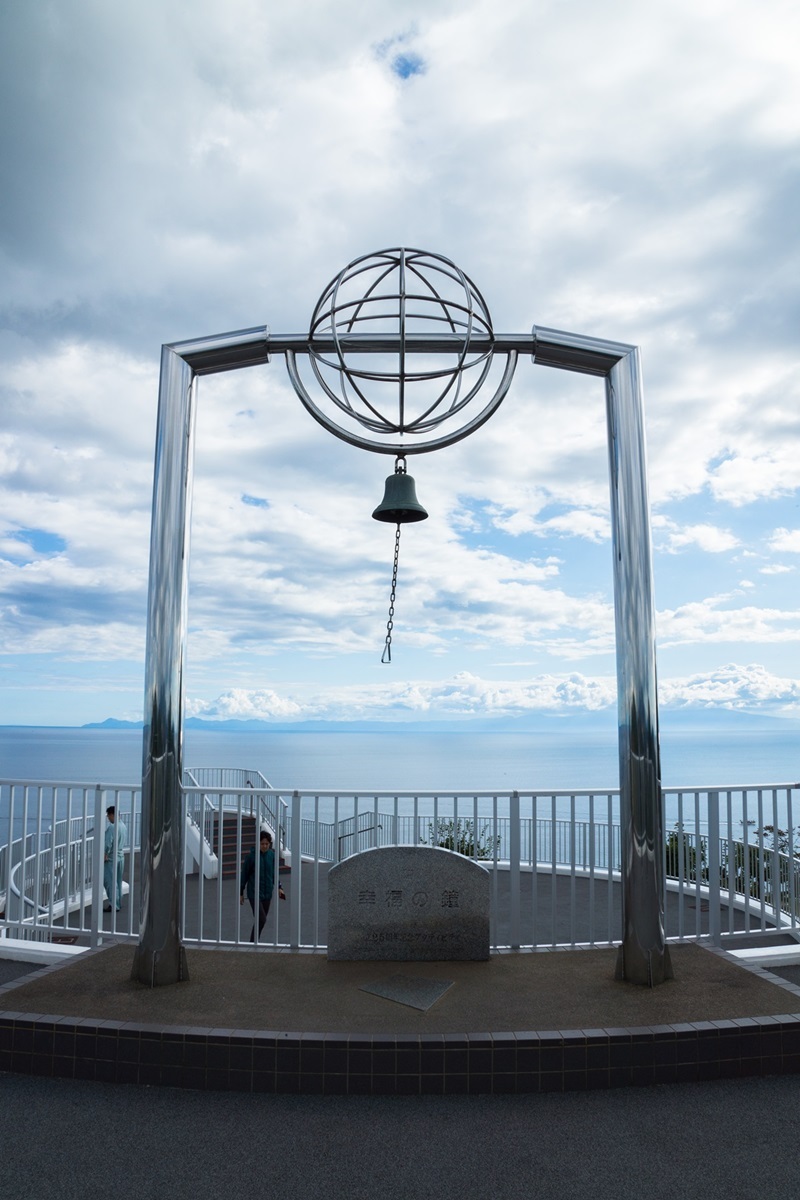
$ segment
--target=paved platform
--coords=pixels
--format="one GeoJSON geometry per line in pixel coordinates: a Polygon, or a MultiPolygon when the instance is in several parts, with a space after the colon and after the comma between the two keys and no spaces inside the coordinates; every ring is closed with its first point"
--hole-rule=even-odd
{"type": "Polygon", "coordinates": [[[186,950],[190,979],[185,983],[153,990],[129,979],[134,950],[128,945],[113,946],[29,977],[12,990],[0,989],[0,1013],[3,1009],[153,1025],[347,1034],[447,1034],[504,1031],[627,1028],[772,1015],[800,1011],[800,991],[793,995],[773,974],[749,969],[728,956],[691,943],[670,947],[676,977],[655,990],[614,980],[616,949],[506,953],[493,955],[487,962],[463,963],[329,962],[325,954],[262,950],[186,950]],[[397,977],[454,984],[426,1013],[363,991],[362,987],[397,977]]]}
{"type": "Polygon", "coordinates": [[[324,954],[239,950],[188,950],[189,982],[152,990],[130,980],[133,949],[120,944],[32,974],[0,987],[0,1071],[208,1089],[329,1094],[523,1093],[800,1072],[800,987],[696,943],[671,946],[675,979],[653,990],[614,980],[615,949],[497,954],[485,963],[330,963],[324,954]],[[427,980],[450,985],[426,1012],[374,993],[399,975],[407,984],[427,980]]]}

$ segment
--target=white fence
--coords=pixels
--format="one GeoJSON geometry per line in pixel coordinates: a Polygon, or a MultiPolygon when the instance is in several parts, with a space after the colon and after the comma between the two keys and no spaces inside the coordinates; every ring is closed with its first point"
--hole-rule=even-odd
{"type": "MultiPolygon", "coordinates": [[[[469,855],[487,867],[491,875],[492,946],[612,945],[621,938],[619,795],[617,791],[525,793],[360,793],[277,791],[256,771],[206,769],[185,774],[186,869],[183,878],[183,940],[188,946],[247,944],[253,924],[249,906],[240,904],[238,871],[258,826],[268,824],[279,847],[285,903],[275,894],[261,944],[321,948],[326,942],[327,874],[332,864],[370,847],[400,844],[437,845],[469,855]]],[[[108,938],[135,941],[138,937],[141,788],[82,784],[0,781],[0,936],[96,945],[108,938]],[[124,874],[126,893],[121,912],[104,913],[102,836],[107,806],[114,804],[127,833],[124,874]]],[[[662,852],[668,882],[666,920],[668,937],[678,939],[766,934],[778,927],[800,937],[800,859],[796,852],[794,814],[797,785],[665,789],[665,835],[662,852]]]]}
{"type": "MultiPolygon", "coordinates": [[[[113,804],[126,828],[124,890],[129,893],[130,864],[139,851],[141,818],[141,788],[50,782],[4,781],[0,783],[0,914],[0,934],[42,941],[78,941],[96,946],[103,936],[103,872],[105,812],[113,804]]],[[[131,920],[131,905],[127,905],[127,913],[120,914],[119,933],[138,936],[138,923],[131,920]]]]}

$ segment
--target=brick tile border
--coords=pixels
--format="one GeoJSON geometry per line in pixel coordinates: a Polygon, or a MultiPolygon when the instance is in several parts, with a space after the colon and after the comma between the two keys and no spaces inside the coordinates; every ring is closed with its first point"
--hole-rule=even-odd
{"type": "Polygon", "coordinates": [[[641,1028],[403,1036],[282,1033],[273,1031],[167,1027],[16,1012],[0,1013],[0,1071],[58,1078],[73,1078],[185,1088],[286,1094],[347,1095],[516,1094],[597,1089],[722,1078],[800,1073],[800,1014],[641,1028]]]}

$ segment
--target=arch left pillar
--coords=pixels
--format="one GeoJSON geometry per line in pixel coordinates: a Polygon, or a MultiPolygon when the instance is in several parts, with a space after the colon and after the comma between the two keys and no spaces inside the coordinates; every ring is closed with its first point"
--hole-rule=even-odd
{"type": "Polygon", "coordinates": [[[162,347],[155,454],[149,576],[144,706],[139,941],[133,960],[131,978],[153,987],[188,980],[185,950],[181,941],[181,875],[184,868],[184,823],[182,798],[184,665],[187,633],[188,576],[195,419],[198,376],[268,361],[266,328],[162,347]]]}

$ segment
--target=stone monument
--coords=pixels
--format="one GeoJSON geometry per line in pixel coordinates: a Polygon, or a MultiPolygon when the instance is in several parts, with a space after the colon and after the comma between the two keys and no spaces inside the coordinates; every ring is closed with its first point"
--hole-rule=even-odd
{"type": "Polygon", "coordinates": [[[434,847],[398,846],[372,849],[359,853],[332,867],[328,877],[328,960],[418,961],[485,960],[489,958],[490,875],[484,866],[452,851],[434,847]]]}

